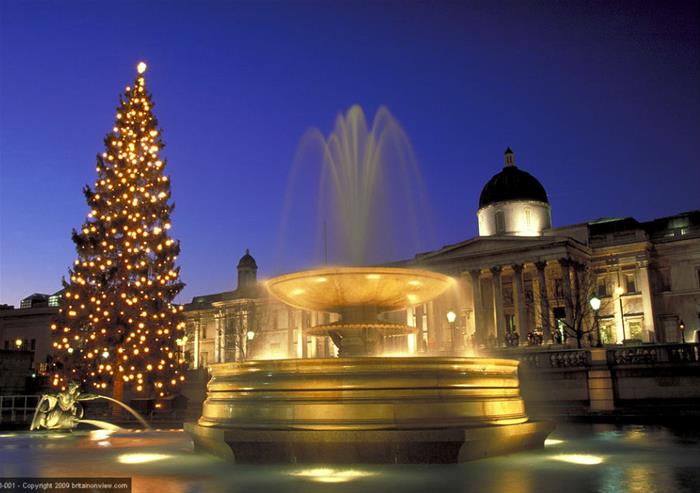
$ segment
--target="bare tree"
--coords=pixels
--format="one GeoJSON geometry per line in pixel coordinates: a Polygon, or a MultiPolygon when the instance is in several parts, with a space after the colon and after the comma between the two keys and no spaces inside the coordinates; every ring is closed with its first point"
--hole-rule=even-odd
{"type": "MultiPolygon", "coordinates": [[[[552,304],[552,308],[564,308],[566,315],[560,322],[565,338],[572,338],[576,340],[578,349],[582,347],[587,340],[590,346],[598,342],[596,312],[592,307],[590,302],[592,298],[597,297],[597,276],[589,264],[571,263],[571,290],[563,289],[564,279],[560,280],[562,286],[558,286],[555,290],[555,297],[552,304]]],[[[603,298],[598,312],[605,311],[610,302],[611,298],[603,298]]],[[[552,331],[559,330],[555,326],[552,331]]]]}
{"type": "Polygon", "coordinates": [[[226,321],[225,352],[227,361],[245,361],[254,355],[256,347],[259,343],[262,333],[269,321],[269,308],[267,304],[249,300],[238,304],[232,309],[226,311],[226,321]]]}

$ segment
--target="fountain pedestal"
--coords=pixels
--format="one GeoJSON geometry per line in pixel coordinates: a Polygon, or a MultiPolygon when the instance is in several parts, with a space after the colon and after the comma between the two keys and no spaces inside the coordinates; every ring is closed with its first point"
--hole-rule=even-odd
{"type": "Polygon", "coordinates": [[[256,361],[214,364],[202,415],[198,422],[186,425],[196,446],[240,462],[328,462],[435,463],[455,462],[528,448],[541,447],[552,426],[547,423],[529,422],[519,392],[517,361],[500,359],[433,357],[370,357],[379,354],[381,335],[411,330],[406,325],[385,323],[378,314],[426,302],[447,290],[454,280],[439,273],[399,268],[335,267],[295,273],[272,279],[266,284],[271,293],[285,303],[304,309],[339,313],[340,321],[312,328],[306,333],[330,336],[339,347],[341,358],[256,361]]]}

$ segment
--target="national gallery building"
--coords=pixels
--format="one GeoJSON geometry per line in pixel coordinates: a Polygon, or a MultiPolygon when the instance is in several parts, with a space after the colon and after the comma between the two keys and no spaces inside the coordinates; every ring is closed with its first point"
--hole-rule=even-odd
{"type": "MultiPolygon", "coordinates": [[[[511,149],[506,150],[503,169],[486,183],[479,198],[478,216],[479,236],[393,264],[437,271],[457,278],[456,288],[432,302],[387,315],[386,320],[404,323],[415,329],[411,334],[385,337],[384,353],[463,354],[482,346],[522,345],[591,346],[600,342],[607,344],[696,341],[700,327],[700,211],[692,211],[641,223],[633,218],[600,219],[567,226],[553,227],[547,192],[536,178],[517,166],[511,149]]],[[[257,279],[257,263],[247,251],[238,264],[238,286],[232,291],[195,297],[185,308],[187,324],[186,352],[193,368],[206,367],[209,363],[261,358],[333,357],[336,349],[328,337],[307,336],[304,330],[315,325],[336,321],[333,314],[306,312],[286,306],[272,299],[257,279]]]]}

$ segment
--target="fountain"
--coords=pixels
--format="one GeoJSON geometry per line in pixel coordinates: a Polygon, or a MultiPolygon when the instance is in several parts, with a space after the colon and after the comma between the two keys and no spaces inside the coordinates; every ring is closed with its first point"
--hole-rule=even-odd
{"type": "MultiPolygon", "coordinates": [[[[410,332],[412,327],[383,321],[381,314],[428,302],[442,294],[454,284],[453,278],[435,272],[397,267],[354,266],[330,266],[283,275],[266,281],[269,292],[283,303],[306,310],[338,314],[340,320],[310,328],[306,334],[329,336],[338,348],[339,358],[270,360],[214,364],[201,419],[185,426],[193,438],[196,447],[245,463],[284,462],[308,463],[451,463],[541,446],[553,427],[550,423],[529,421],[520,396],[516,360],[458,357],[382,357],[381,342],[385,335],[410,332]]],[[[325,142],[323,167],[334,179],[335,203],[347,217],[350,261],[361,264],[368,249],[361,243],[369,241],[372,211],[357,202],[362,196],[381,197],[376,177],[387,147],[399,148],[399,155],[410,156],[404,133],[384,108],[379,114],[386,124],[367,128],[361,111],[353,107],[345,118],[339,116],[336,131],[325,142]]]]}
{"type": "Polygon", "coordinates": [[[44,429],[52,431],[72,431],[81,423],[89,424],[105,430],[118,431],[120,427],[111,423],[99,420],[84,419],[84,409],[81,402],[99,399],[105,399],[122,407],[134,416],[147,430],[152,429],[144,418],[131,407],[120,401],[103,395],[82,393],[77,382],[70,381],[65,391],[51,394],[43,394],[36,407],[30,427],[30,431],[44,429]]]}

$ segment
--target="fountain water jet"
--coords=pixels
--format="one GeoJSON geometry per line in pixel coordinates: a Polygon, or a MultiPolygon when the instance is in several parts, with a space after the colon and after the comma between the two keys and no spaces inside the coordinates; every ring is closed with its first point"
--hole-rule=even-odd
{"type": "MultiPolygon", "coordinates": [[[[306,334],[330,336],[339,349],[340,358],[252,361],[212,365],[207,397],[199,422],[186,424],[186,430],[192,434],[195,446],[242,462],[360,463],[365,462],[435,463],[464,461],[527,448],[541,447],[554,426],[548,423],[529,421],[519,391],[517,361],[486,358],[426,357],[380,357],[382,336],[410,330],[406,325],[384,323],[379,314],[431,301],[455,282],[446,275],[423,270],[393,267],[323,267],[281,276],[266,281],[268,292],[286,304],[305,310],[338,313],[340,321],[313,327],[306,334]]],[[[335,133],[323,141],[323,169],[330,174],[339,223],[344,228],[349,264],[367,261],[367,242],[372,240],[372,218],[382,216],[373,209],[382,193],[380,186],[383,159],[381,150],[392,137],[404,144],[405,134],[374,124],[370,131],[366,126],[345,124],[360,121],[361,110],[352,108],[345,119],[339,116],[335,133]]]]}
{"type": "MultiPolygon", "coordinates": [[[[401,125],[385,106],[380,106],[370,124],[360,106],[354,105],[345,112],[337,115],[333,132],[326,136],[317,128],[310,128],[302,138],[291,171],[282,216],[279,246],[288,249],[287,234],[290,216],[294,216],[296,228],[316,230],[316,256],[325,264],[358,266],[388,261],[427,248],[432,237],[432,223],[424,185],[411,144],[401,125]],[[308,177],[303,173],[309,170],[317,176],[317,194],[297,190],[298,179],[308,177]],[[314,216],[309,210],[316,205],[314,225],[304,224],[303,219],[314,216]],[[311,202],[310,207],[303,209],[305,199],[311,202]]],[[[296,233],[294,243],[300,243],[296,233]]]]}

